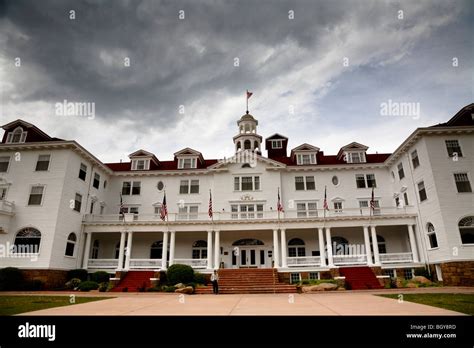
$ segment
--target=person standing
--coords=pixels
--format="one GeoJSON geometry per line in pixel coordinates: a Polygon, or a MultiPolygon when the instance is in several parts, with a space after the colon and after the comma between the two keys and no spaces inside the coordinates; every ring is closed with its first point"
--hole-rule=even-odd
{"type": "Polygon", "coordinates": [[[218,294],[218,283],[219,277],[217,271],[218,270],[214,270],[213,274],[211,276],[211,280],[213,287],[213,292],[214,294],[218,294]]]}

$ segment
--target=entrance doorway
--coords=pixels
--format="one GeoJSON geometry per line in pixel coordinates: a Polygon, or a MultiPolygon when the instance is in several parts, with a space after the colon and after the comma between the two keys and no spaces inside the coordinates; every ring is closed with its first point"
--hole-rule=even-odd
{"type": "Polygon", "coordinates": [[[232,264],[234,268],[263,268],[266,266],[265,257],[265,249],[264,244],[262,241],[255,239],[241,239],[233,243],[232,264]]]}

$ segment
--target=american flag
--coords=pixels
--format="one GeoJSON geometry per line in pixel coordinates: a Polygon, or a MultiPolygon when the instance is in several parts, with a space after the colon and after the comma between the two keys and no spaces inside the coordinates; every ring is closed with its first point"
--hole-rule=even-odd
{"type": "Polygon", "coordinates": [[[209,202],[208,213],[210,218],[214,217],[213,216],[212,198],[211,190],[210,192],[209,190],[210,194],[209,202]]]}
{"type": "Polygon", "coordinates": [[[374,187],[372,187],[372,192],[371,196],[370,205],[371,210],[374,210],[376,208],[376,204],[374,194],[374,187]]]}
{"type": "Polygon", "coordinates": [[[280,212],[284,212],[284,210],[283,206],[281,202],[279,189],[278,188],[278,192],[277,207],[277,211],[280,212]]]}
{"type": "Polygon", "coordinates": [[[123,202],[122,195],[120,192],[120,208],[119,213],[120,215],[124,215],[124,207],[125,209],[123,202]]]}
{"type": "Polygon", "coordinates": [[[166,194],[165,192],[162,204],[160,210],[160,216],[161,220],[165,221],[166,218],[168,214],[166,200],[166,194]]]}
{"type": "Polygon", "coordinates": [[[329,208],[327,200],[326,185],[325,187],[324,198],[323,207],[325,210],[329,210],[329,208]]]}

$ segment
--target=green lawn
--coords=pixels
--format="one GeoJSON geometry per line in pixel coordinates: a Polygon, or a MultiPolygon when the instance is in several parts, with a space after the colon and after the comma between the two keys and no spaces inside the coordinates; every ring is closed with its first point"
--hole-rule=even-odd
{"type": "MultiPolygon", "coordinates": [[[[403,300],[406,301],[418,303],[446,309],[471,315],[474,315],[474,294],[458,294],[452,293],[448,294],[444,293],[433,293],[431,294],[403,294],[403,300]]],[[[399,300],[399,294],[385,294],[380,296],[399,300]]]]}
{"type": "Polygon", "coordinates": [[[0,296],[0,315],[4,316],[11,315],[44,309],[90,302],[106,299],[111,297],[83,297],[75,296],[75,303],[70,303],[70,296],[0,296]]]}

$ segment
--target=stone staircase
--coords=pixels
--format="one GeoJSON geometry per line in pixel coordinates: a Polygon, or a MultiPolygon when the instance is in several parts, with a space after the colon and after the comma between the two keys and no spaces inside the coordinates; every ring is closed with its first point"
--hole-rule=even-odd
{"type": "Polygon", "coordinates": [[[347,288],[352,290],[371,289],[383,289],[378,280],[372,270],[368,267],[341,267],[339,270],[341,276],[345,276],[345,280],[347,288]]]}
{"type": "Polygon", "coordinates": [[[129,271],[125,276],[119,283],[119,284],[110,291],[115,292],[125,292],[123,291],[132,292],[138,292],[140,288],[147,288],[151,287],[150,277],[152,279],[155,271],[129,271]]]}

